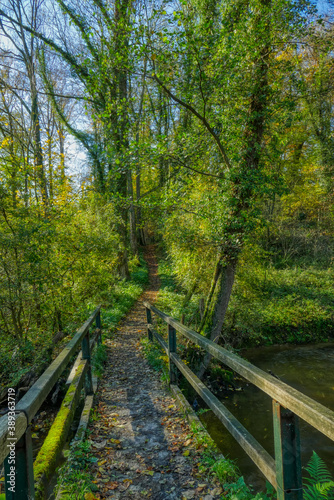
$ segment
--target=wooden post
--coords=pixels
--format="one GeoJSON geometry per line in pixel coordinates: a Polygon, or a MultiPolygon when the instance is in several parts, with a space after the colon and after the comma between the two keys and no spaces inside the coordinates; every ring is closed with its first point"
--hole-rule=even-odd
{"type": "Polygon", "coordinates": [[[292,412],[284,408],[277,402],[273,400],[274,435],[275,443],[275,457],[276,467],[277,489],[277,496],[278,500],[303,500],[301,463],[299,426],[299,418],[292,412]]]}
{"type": "Polygon", "coordinates": [[[88,361],[88,369],[85,378],[85,391],[86,395],[91,395],[94,393],[93,388],[92,378],[91,363],[90,342],[89,329],[86,334],[82,341],[82,359],[87,359],[88,361]]]}
{"type": "Polygon", "coordinates": [[[101,322],[101,318],[100,311],[97,313],[96,320],[96,328],[99,329],[99,332],[97,340],[98,345],[100,345],[102,342],[101,322]]]}
{"type": "Polygon", "coordinates": [[[171,360],[170,354],[172,353],[176,353],[177,348],[176,341],[176,330],[170,325],[168,325],[168,348],[169,364],[169,368],[170,384],[177,384],[177,369],[175,365],[171,360]]]}
{"type": "Polygon", "coordinates": [[[151,331],[149,327],[149,326],[152,322],[151,311],[150,309],[146,307],[146,311],[147,325],[147,329],[148,339],[151,341],[153,341],[153,336],[151,331]]]}
{"type": "Polygon", "coordinates": [[[95,323],[96,321],[96,329],[97,327],[100,331],[99,334],[97,338],[97,342],[99,345],[102,344],[102,340],[101,323],[101,311],[99,311],[96,316],[95,323]]]}
{"type": "Polygon", "coordinates": [[[33,464],[32,445],[31,431],[30,426],[28,426],[25,433],[15,445],[15,462],[13,465],[13,457],[11,453],[5,460],[5,484],[6,500],[35,500],[33,464]]]}

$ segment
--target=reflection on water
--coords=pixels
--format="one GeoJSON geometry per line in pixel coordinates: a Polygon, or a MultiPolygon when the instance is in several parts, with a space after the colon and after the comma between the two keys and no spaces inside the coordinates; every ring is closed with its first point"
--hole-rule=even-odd
{"type": "MultiPolygon", "coordinates": [[[[265,371],[269,370],[282,380],[330,409],[334,410],[334,343],[302,346],[277,346],[249,349],[242,352],[244,358],[265,371]]],[[[272,399],[251,384],[241,383],[244,391],[232,392],[222,401],[238,419],[253,435],[272,456],[274,456],[273,425],[272,420],[272,399]]],[[[217,443],[223,454],[233,459],[237,459],[238,465],[247,482],[258,488],[263,486],[264,480],[261,474],[241,448],[223,427],[219,420],[210,411],[201,417],[206,423],[210,433],[217,443]]],[[[323,435],[301,420],[300,424],[301,436],[302,458],[303,466],[307,463],[314,449],[323,460],[334,475],[334,443],[323,435]]]]}

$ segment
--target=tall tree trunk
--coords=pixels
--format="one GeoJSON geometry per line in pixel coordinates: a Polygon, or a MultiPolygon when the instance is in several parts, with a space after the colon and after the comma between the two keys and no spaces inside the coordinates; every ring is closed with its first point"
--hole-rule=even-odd
{"type": "Polygon", "coordinates": [[[128,31],[129,27],[130,11],[131,4],[130,0],[116,0],[115,5],[115,22],[114,26],[115,48],[115,52],[118,60],[115,66],[114,75],[115,86],[117,95],[116,104],[117,107],[114,114],[114,128],[113,132],[116,157],[119,166],[116,183],[116,190],[120,200],[119,212],[121,216],[122,222],[119,228],[123,248],[119,253],[119,267],[121,274],[124,278],[129,279],[130,275],[128,265],[128,255],[127,251],[128,239],[128,232],[127,228],[128,218],[128,211],[125,205],[129,190],[129,176],[128,172],[129,166],[126,159],[129,147],[128,134],[129,121],[128,118],[128,81],[129,35],[128,31]]]}
{"type": "Polygon", "coordinates": [[[128,186],[129,208],[129,215],[130,237],[130,244],[133,255],[138,255],[138,246],[136,226],[136,221],[134,205],[133,200],[134,192],[133,194],[132,173],[129,167],[128,170],[128,186]]]}
{"type": "MultiPolygon", "coordinates": [[[[243,151],[239,170],[232,180],[232,189],[233,201],[230,219],[225,228],[225,242],[222,247],[221,256],[217,264],[210,293],[212,298],[207,305],[205,313],[205,322],[210,325],[210,340],[217,343],[220,337],[233,286],[237,264],[247,230],[244,221],[245,214],[249,212],[258,181],[260,170],[261,145],[263,141],[264,131],[266,122],[267,104],[269,91],[268,76],[270,45],[270,26],[265,24],[271,0],[260,0],[259,8],[254,20],[254,34],[258,47],[254,63],[253,87],[250,102],[248,123],[244,130],[243,151]]],[[[202,362],[198,374],[200,378],[204,375],[212,356],[207,353],[202,362]]]]}
{"type": "MultiPolygon", "coordinates": [[[[211,341],[216,342],[218,341],[221,335],[223,325],[231,294],[235,278],[236,262],[225,265],[220,264],[219,274],[216,281],[214,295],[214,299],[211,303],[211,310],[212,308],[211,316],[212,320],[209,337],[211,341]]],[[[208,366],[212,357],[208,352],[204,357],[198,372],[198,377],[202,378],[206,369],[208,366]]],[[[208,314],[206,316],[208,319],[208,314]]]]}
{"type": "Polygon", "coordinates": [[[60,121],[57,125],[58,133],[59,145],[60,165],[60,174],[61,184],[63,185],[65,181],[65,132],[63,127],[60,121]]]}

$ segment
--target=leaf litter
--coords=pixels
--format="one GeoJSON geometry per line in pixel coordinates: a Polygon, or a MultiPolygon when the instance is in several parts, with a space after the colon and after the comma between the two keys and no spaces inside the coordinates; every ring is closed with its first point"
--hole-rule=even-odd
{"type": "Polygon", "coordinates": [[[195,447],[188,424],[177,407],[174,400],[162,385],[157,374],[150,368],[139,349],[141,336],[146,335],[146,320],[142,300],[154,301],[159,285],[156,260],[153,252],[151,248],[146,256],[150,272],[150,287],[138,301],[118,329],[113,339],[105,342],[108,352],[107,365],[96,396],[96,407],[94,419],[90,425],[90,440],[96,461],[90,465],[97,492],[86,494],[86,500],[107,499],[137,499],[150,498],[154,500],[175,500],[192,499],[213,500],[221,498],[221,492],[217,485],[199,474],[197,464],[202,450],[195,447]]]}

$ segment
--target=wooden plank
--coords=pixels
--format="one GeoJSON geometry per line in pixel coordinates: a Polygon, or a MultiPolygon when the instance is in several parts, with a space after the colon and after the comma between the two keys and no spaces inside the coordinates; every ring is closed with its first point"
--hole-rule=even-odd
{"type": "Polygon", "coordinates": [[[82,358],[86,360],[87,360],[87,362],[88,366],[85,378],[85,391],[86,395],[91,395],[94,393],[93,388],[92,376],[91,363],[91,359],[90,340],[89,329],[84,337],[83,336],[82,343],[82,358]]]}
{"type": "Polygon", "coordinates": [[[159,310],[147,302],[144,302],[145,307],[149,307],[151,311],[156,314],[186,337],[201,347],[259,388],[273,399],[303,419],[331,439],[334,440],[334,412],[295,389],[258,368],[247,361],[221,347],[194,331],[186,327],[174,319],[159,310]]]}
{"type": "Polygon", "coordinates": [[[84,439],[86,431],[88,426],[91,409],[93,405],[93,403],[94,395],[89,395],[87,396],[86,396],[84,408],[83,408],[76,434],[74,438],[75,441],[81,441],[84,439]]]}
{"type": "Polygon", "coordinates": [[[171,359],[195,390],[213,411],[222,423],[246,452],[268,480],[276,489],[277,486],[275,464],[274,460],[268,453],[231,413],[211,392],[201,381],[185,364],[177,354],[171,352],[171,359]]]}
{"type": "Polygon", "coordinates": [[[150,329],[151,323],[152,323],[151,312],[149,308],[147,308],[145,309],[146,313],[147,325],[147,330],[148,338],[151,342],[153,340],[152,335],[152,333],[150,329]]]}
{"type": "Polygon", "coordinates": [[[18,442],[25,432],[27,428],[27,419],[24,413],[20,413],[15,416],[15,432],[14,436],[10,435],[8,425],[8,419],[7,415],[2,416],[0,420],[0,464],[2,464],[9,453],[10,449],[7,445],[12,443],[12,437],[18,442]]]}
{"type": "Polygon", "coordinates": [[[176,339],[176,330],[172,326],[168,325],[168,346],[169,368],[169,375],[170,383],[173,384],[177,383],[177,370],[175,365],[172,361],[171,359],[171,355],[172,353],[176,353],[177,348],[176,339]]]}
{"type": "Polygon", "coordinates": [[[100,309],[99,306],[90,317],[79,329],[72,339],[54,361],[49,366],[41,376],[29,390],[16,406],[16,410],[25,410],[28,415],[30,424],[30,422],[46,398],[71,358],[74,354],[78,346],[86,334],[100,309]]]}
{"type": "Polygon", "coordinates": [[[152,333],[160,345],[165,351],[168,356],[168,346],[164,339],[159,335],[153,327],[153,325],[149,324],[148,326],[150,329],[152,333]]]}
{"type": "MultiPolygon", "coordinates": [[[[66,385],[70,385],[72,382],[75,375],[77,369],[82,359],[82,350],[81,350],[78,355],[74,363],[70,373],[66,382],[66,385]]],[[[99,342],[100,330],[97,329],[94,333],[96,334],[93,337],[90,341],[90,346],[91,352],[95,346],[96,345],[94,344],[99,342]]]]}
{"type": "MultiPolygon", "coordinates": [[[[82,339],[93,322],[101,307],[100,305],[83,325],[79,329],[76,334],[57,357],[49,366],[41,376],[29,390],[16,406],[17,413],[15,417],[15,436],[18,441],[21,438],[30,422],[48,395],[54,385],[72,357],[82,339]],[[22,410],[28,414],[29,422],[28,422],[22,410]]],[[[5,414],[0,420],[0,465],[8,454],[7,442],[9,437],[7,417],[5,414]]]]}

